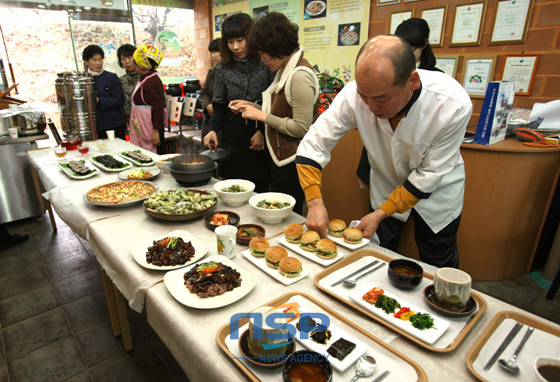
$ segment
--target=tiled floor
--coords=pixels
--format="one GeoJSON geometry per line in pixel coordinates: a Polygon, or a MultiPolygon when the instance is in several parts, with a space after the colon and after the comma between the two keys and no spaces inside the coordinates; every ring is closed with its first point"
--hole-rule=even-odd
{"type": "Polygon", "coordinates": [[[41,221],[28,219],[6,225],[10,233],[27,233],[32,236],[27,242],[0,253],[0,382],[57,381],[189,381],[186,376],[165,346],[150,327],[144,315],[129,310],[129,319],[134,347],[129,353],[124,350],[121,340],[113,336],[98,263],[86,243],[81,240],[61,221],[57,218],[58,232],[53,234],[48,217],[44,215],[41,221]]]}
{"type": "MultiPolygon", "coordinates": [[[[132,351],[125,352],[120,339],[115,339],[112,333],[102,282],[96,259],[85,243],[80,239],[61,221],[57,218],[58,232],[53,234],[47,215],[43,215],[42,220],[30,219],[6,225],[11,233],[30,233],[31,239],[23,244],[5,251],[0,251],[0,344],[0,382],[39,381],[47,380],[56,381],[189,381],[180,367],[146,321],[145,316],[129,310],[131,330],[134,347],[132,351]]],[[[474,282],[474,288],[514,305],[560,324],[560,292],[552,302],[545,299],[546,290],[541,289],[528,275],[504,282],[474,282]]]]}

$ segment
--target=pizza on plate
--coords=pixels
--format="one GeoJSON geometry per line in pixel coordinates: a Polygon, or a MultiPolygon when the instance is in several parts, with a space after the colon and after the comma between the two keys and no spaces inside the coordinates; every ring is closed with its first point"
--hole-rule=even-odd
{"type": "Polygon", "coordinates": [[[87,193],[87,197],[90,202],[98,204],[120,204],[137,200],[141,200],[155,192],[156,188],[151,184],[145,182],[135,181],[128,181],[124,182],[116,182],[107,184],[94,188],[87,193]]]}

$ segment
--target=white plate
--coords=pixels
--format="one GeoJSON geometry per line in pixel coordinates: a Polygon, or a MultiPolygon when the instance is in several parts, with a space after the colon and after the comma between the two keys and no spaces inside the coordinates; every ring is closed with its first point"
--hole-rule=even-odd
{"type": "Polygon", "coordinates": [[[205,256],[208,250],[208,247],[196,239],[189,233],[183,230],[176,230],[164,235],[162,235],[150,241],[145,242],[136,246],[131,249],[131,254],[138,264],[147,269],[167,271],[182,268],[200,260],[205,256]],[[154,240],[160,240],[169,236],[181,237],[186,242],[190,241],[195,250],[195,254],[192,259],[188,261],[184,264],[171,266],[159,266],[146,262],[146,254],[148,247],[152,246],[154,240]]]}
{"type": "Polygon", "coordinates": [[[120,168],[115,169],[109,168],[98,162],[94,160],[94,157],[100,156],[102,155],[98,155],[92,156],[91,161],[93,165],[105,171],[110,172],[120,172],[124,170],[128,169],[132,167],[131,163],[125,160],[120,159],[111,154],[101,154],[103,155],[107,155],[111,156],[116,160],[124,164],[125,164],[125,166],[120,168]]]}
{"type": "Polygon", "coordinates": [[[370,243],[369,239],[363,238],[361,242],[357,244],[352,244],[345,242],[343,238],[341,237],[335,237],[329,234],[328,233],[328,238],[334,242],[338,245],[343,246],[347,248],[352,250],[356,250],[370,243]]]}
{"type": "MultiPolygon", "coordinates": [[[[357,362],[358,358],[362,356],[368,349],[367,345],[355,337],[349,334],[331,322],[328,328],[331,331],[332,335],[331,339],[324,345],[317,343],[310,338],[303,340],[299,331],[295,338],[297,341],[308,349],[327,356],[329,361],[336,370],[342,373],[357,362]],[[343,338],[357,345],[357,346],[341,361],[327,353],[327,349],[333,344],[341,338],[343,338]]],[[[306,312],[310,314],[314,312],[303,304],[306,300],[300,296],[296,296],[289,301],[291,302],[297,302],[300,306],[301,315],[306,312]]],[[[290,323],[294,325],[300,320],[298,319],[290,323]]]]}
{"type": "Polygon", "coordinates": [[[266,265],[266,258],[262,257],[257,258],[251,254],[249,248],[247,250],[240,252],[244,257],[256,266],[273,278],[285,285],[289,285],[294,283],[302,279],[308,275],[309,271],[304,268],[298,276],[294,277],[285,277],[276,269],[271,268],[266,265]]]}
{"type": "MultiPolygon", "coordinates": [[[[151,162],[144,163],[136,160],[123,154],[124,153],[119,152],[118,155],[124,159],[128,161],[133,163],[134,165],[139,166],[145,167],[148,166],[153,166],[155,163],[153,157],[151,162]]],[[[132,151],[136,151],[134,150],[129,150],[132,151]]],[[[146,154],[142,152],[143,154],[148,155],[146,154]]]]}
{"type": "Polygon", "coordinates": [[[360,306],[368,310],[384,320],[395,326],[396,326],[417,338],[431,345],[433,345],[445,332],[451,323],[437,316],[431,312],[409,304],[403,299],[386,291],[383,293],[387,296],[395,299],[400,303],[401,307],[408,307],[417,313],[429,313],[434,320],[434,324],[435,328],[420,330],[416,328],[408,321],[404,321],[398,318],[394,318],[392,314],[386,314],[383,310],[372,305],[362,299],[362,296],[368,291],[377,286],[384,287],[370,282],[358,291],[348,296],[360,306]]]}
{"type": "Polygon", "coordinates": [[[325,11],[326,7],[326,6],[325,2],[321,1],[313,1],[309,3],[306,8],[306,12],[311,16],[317,16],[321,14],[325,11]],[[311,7],[313,4],[322,5],[322,9],[320,11],[313,13],[310,12],[311,7]]]}
{"type": "Polygon", "coordinates": [[[214,255],[187,267],[168,272],[164,275],[164,282],[166,287],[172,296],[178,301],[184,305],[189,307],[201,309],[212,309],[226,306],[235,302],[247,295],[254,288],[255,281],[252,275],[224,256],[214,255]],[[221,295],[207,298],[202,298],[197,295],[190,292],[184,284],[184,274],[198,264],[203,263],[212,262],[213,261],[220,262],[225,265],[229,266],[240,273],[242,281],[241,286],[238,287],[221,295]]]}
{"type": "Polygon", "coordinates": [[[139,169],[130,169],[123,171],[118,174],[118,177],[123,180],[149,180],[154,178],[158,176],[161,172],[162,171],[155,167],[153,168],[146,168],[145,170],[150,172],[151,174],[152,172],[152,176],[147,178],[141,179],[129,179],[128,176],[129,173],[139,169]]]}
{"type": "MultiPolygon", "coordinates": [[[[56,163],[61,169],[69,178],[77,180],[87,179],[92,177],[98,174],[100,172],[90,164],[88,161],[84,160],[85,162],[85,166],[91,170],[93,171],[86,175],[78,175],[73,172],[70,168],[66,167],[65,166],[64,168],[63,163],[56,163]]],[[[65,164],[67,165],[67,163],[64,163],[65,164]]]]}
{"type": "Polygon", "coordinates": [[[331,259],[324,259],[317,256],[315,252],[306,251],[297,244],[292,243],[288,242],[284,236],[277,238],[277,241],[283,246],[297,253],[306,258],[311,260],[324,266],[329,266],[335,263],[340,260],[348,254],[344,251],[340,251],[342,250],[338,247],[337,248],[338,252],[337,256],[331,259]]]}

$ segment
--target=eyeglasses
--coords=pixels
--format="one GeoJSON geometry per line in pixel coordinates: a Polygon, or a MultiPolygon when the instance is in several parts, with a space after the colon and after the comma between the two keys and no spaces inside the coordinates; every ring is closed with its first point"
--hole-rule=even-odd
{"type": "Polygon", "coordinates": [[[412,47],[411,51],[414,52],[419,48],[417,47],[412,47]]]}

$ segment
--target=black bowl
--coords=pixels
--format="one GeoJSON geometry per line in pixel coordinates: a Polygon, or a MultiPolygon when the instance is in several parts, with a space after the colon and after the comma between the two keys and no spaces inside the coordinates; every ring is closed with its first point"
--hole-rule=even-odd
{"type": "Polygon", "coordinates": [[[239,339],[239,347],[240,351],[245,359],[251,363],[258,366],[266,368],[274,368],[282,366],[291,354],[294,353],[296,345],[295,344],[295,339],[292,339],[290,343],[286,347],[285,354],[277,358],[282,358],[282,361],[278,361],[278,359],[267,362],[263,359],[261,363],[260,357],[254,356],[251,352],[249,348],[249,329],[246,329],[239,339]]]}
{"type": "Polygon", "coordinates": [[[312,364],[317,365],[322,368],[325,372],[327,376],[327,382],[332,382],[333,378],[333,374],[332,365],[324,355],[313,351],[305,350],[295,352],[289,357],[284,365],[283,374],[283,382],[294,382],[289,376],[289,372],[290,368],[297,364],[312,364]]]}
{"type": "Polygon", "coordinates": [[[423,270],[421,266],[417,263],[413,261],[405,259],[395,259],[390,262],[388,268],[388,275],[389,279],[393,285],[399,288],[404,289],[412,289],[419,285],[423,278],[423,270]],[[394,269],[400,267],[411,269],[417,274],[413,276],[404,275],[396,272],[394,269]]]}
{"type": "Polygon", "coordinates": [[[450,317],[465,317],[470,315],[476,311],[478,306],[477,302],[474,298],[470,297],[465,306],[465,310],[462,312],[454,312],[441,307],[435,304],[432,299],[435,294],[435,288],[433,284],[426,287],[423,293],[426,300],[430,308],[443,315],[450,317]]]}
{"type": "Polygon", "coordinates": [[[173,157],[169,163],[168,168],[176,171],[189,172],[200,172],[206,170],[214,170],[214,162],[210,156],[197,154],[192,154],[190,155],[181,155],[173,157]],[[189,164],[191,163],[198,163],[196,164],[189,164]]]}
{"type": "Polygon", "coordinates": [[[212,168],[199,171],[183,171],[174,169],[171,165],[172,161],[167,165],[167,169],[178,183],[189,185],[199,185],[207,183],[214,174],[218,164],[214,162],[211,162],[212,168]]]}
{"type": "Polygon", "coordinates": [[[231,211],[218,211],[209,214],[205,216],[205,219],[204,219],[206,227],[211,230],[213,231],[220,225],[215,225],[211,223],[211,222],[213,215],[218,213],[222,214],[226,214],[228,215],[228,219],[229,225],[237,226],[239,224],[240,220],[240,216],[237,214],[231,211]]]}
{"type": "MultiPolygon", "coordinates": [[[[265,229],[261,226],[254,224],[244,224],[239,226],[240,230],[242,227],[255,232],[260,236],[264,238],[266,233],[265,229]]],[[[236,242],[239,244],[245,245],[249,245],[250,241],[252,240],[253,236],[246,237],[242,236],[239,235],[239,230],[238,233],[236,237],[236,242]]]]}

